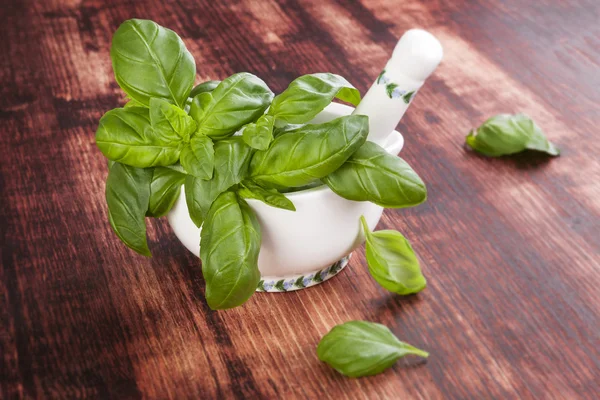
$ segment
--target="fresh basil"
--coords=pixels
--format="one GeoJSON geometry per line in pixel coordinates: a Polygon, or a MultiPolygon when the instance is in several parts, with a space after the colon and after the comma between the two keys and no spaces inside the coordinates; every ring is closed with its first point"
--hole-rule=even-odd
{"type": "Polygon", "coordinates": [[[186,176],[185,187],[186,200],[190,214],[190,216],[196,225],[200,226],[205,218],[214,200],[223,192],[227,190],[232,186],[242,181],[247,175],[248,169],[248,165],[252,151],[243,141],[239,136],[216,142],[214,146],[215,154],[215,162],[213,175],[211,179],[206,180],[190,175],[186,176]]]}
{"type": "Polygon", "coordinates": [[[299,77],[292,82],[285,91],[278,95],[274,98],[268,112],[269,115],[273,115],[278,121],[282,121],[286,123],[297,124],[307,123],[323,110],[335,98],[337,98],[357,106],[361,99],[360,92],[341,76],[329,73],[317,73],[299,77]]]}
{"type": "Polygon", "coordinates": [[[412,168],[402,159],[389,153],[375,143],[366,141],[342,166],[326,177],[322,179],[335,193],[344,198],[356,201],[369,201],[386,208],[399,208],[415,206],[425,201],[427,197],[425,184],[412,168]]]}
{"type": "Polygon", "coordinates": [[[181,187],[185,180],[186,175],[171,168],[161,167],[157,167],[153,169],[152,180],[150,186],[150,193],[149,206],[146,215],[157,218],[166,215],[172,208],[179,197],[181,192],[181,187]]]}
{"type": "Polygon", "coordinates": [[[557,156],[561,153],[558,148],[546,138],[540,127],[530,118],[524,114],[518,114],[514,115],[506,114],[499,114],[485,121],[479,128],[472,130],[466,138],[466,144],[474,150],[487,156],[494,157],[518,153],[527,149],[541,151],[553,156],[557,156]]]}
{"type": "Polygon", "coordinates": [[[255,121],[264,113],[273,98],[273,93],[261,79],[249,73],[237,73],[222,81],[212,92],[202,92],[193,98],[190,110],[190,114],[199,125],[198,132],[217,140],[231,136],[242,126],[255,121]]]}
{"type": "Polygon", "coordinates": [[[181,164],[187,173],[204,180],[211,179],[213,174],[214,164],[214,146],[212,141],[208,136],[202,135],[195,135],[190,141],[182,150],[180,158],[181,164]]]}
{"type": "Polygon", "coordinates": [[[155,97],[164,99],[182,108],[194,84],[196,69],[194,59],[178,35],[174,32],[148,20],[133,19],[123,22],[114,35],[110,52],[113,68],[117,82],[129,97],[144,105],[149,107],[150,98],[155,97]]]}
{"type": "Polygon", "coordinates": [[[397,231],[389,230],[385,230],[374,232],[370,231],[364,216],[361,216],[361,221],[366,239],[366,257],[370,274],[384,288],[394,293],[401,295],[405,295],[417,293],[423,290],[426,286],[426,280],[421,271],[418,260],[410,244],[404,236],[397,231]]]}
{"type": "Polygon", "coordinates": [[[292,211],[296,211],[294,204],[286,197],[275,189],[266,189],[261,187],[251,180],[244,180],[240,185],[241,186],[236,193],[246,199],[254,199],[259,200],[268,205],[274,207],[292,211]]]}
{"type": "Polygon", "coordinates": [[[338,118],[326,123],[314,125],[306,125],[294,131],[288,132],[276,138],[267,150],[255,152],[250,165],[250,177],[263,187],[280,188],[302,186],[309,184],[316,179],[320,179],[330,174],[342,165],[365,141],[368,134],[368,117],[359,115],[351,115],[338,118]]]}
{"type": "Polygon", "coordinates": [[[156,166],[167,166],[178,161],[183,142],[180,136],[174,131],[157,131],[152,128],[148,109],[136,107],[112,109],[101,118],[96,134],[96,142],[99,148],[106,157],[114,161],[141,168],[156,166]]]}
{"type": "Polygon", "coordinates": [[[251,147],[260,150],[266,150],[273,139],[274,117],[269,115],[263,115],[258,119],[256,123],[252,123],[245,126],[243,132],[243,140],[251,147]]]}
{"type": "Polygon", "coordinates": [[[342,374],[353,378],[378,374],[389,368],[400,358],[408,355],[412,355],[427,358],[429,354],[427,352],[401,341],[384,325],[365,321],[350,321],[334,327],[322,338],[317,347],[317,355],[320,360],[328,364],[342,374]]]}
{"type": "Polygon", "coordinates": [[[211,92],[222,82],[218,80],[210,80],[197,85],[191,91],[189,95],[190,99],[196,96],[201,93],[207,92],[211,92]]]}
{"type": "Polygon", "coordinates": [[[208,214],[201,233],[200,255],[202,262],[202,270],[206,285],[205,297],[211,309],[225,309],[239,306],[248,300],[255,291],[260,279],[260,273],[257,265],[261,242],[261,230],[256,216],[244,200],[239,198],[232,192],[224,192],[218,196],[212,205],[208,214]]]}
{"type": "Polygon", "coordinates": [[[191,135],[197,130],[196,122],[183,110],[175,106],[164,100],[153,97],[150,101],[149,114],[152,128],[157,132],[165,136],[171,136],[173,131],[185,142],[189,142],[191,135]]]}
{"type": "Polygon", "coordinates": [[[132,99],[128,99],[127,103],[123,106],[123,108],[128,108],[137,107],[147,108],[149,107],[141,103],[136,100],[132,99]]]}
{"type": "Polygon", "coordinates": [[[110,168],[106,184],[105,194],[108,207],[108,215],[110,224],[117,235],[128,247],[145,256],[151,256],[146,237],[145,216],[149,206],[150,190],[150,185],[152,178],[152,169],[141,169],[115,162],[110,168]]]}

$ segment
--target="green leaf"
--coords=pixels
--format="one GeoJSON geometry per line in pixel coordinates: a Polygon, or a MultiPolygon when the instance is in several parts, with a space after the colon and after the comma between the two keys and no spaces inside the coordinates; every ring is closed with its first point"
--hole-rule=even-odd
{"type": "Polygon", "coordinates": [[[243,140],[251,147],[260,150],[266,150],[273,139],[274,117],[269,115],[263,115],[258,119],[256,123],[252,123],[245,126],[243,132],[243,140]]]}
{"type": "Polygon", "coordinates": [[[237,73],[222,81],[212,92],[203,92],[193,98],[190,114],[199,125],[198,132],[218,140],[232,135],[242,126],[255,121],[262,115],[269,105],[273,97],[273,93],[261,79],[249,73],[237,73]]]}
{"type": "Polygon", "coordinates": [[[323,277],[322,279],[321,272],[323,271],[319,271],[314,275],[313,280],[313,281],[318,282],[318,283],[323,282],[323,277]]]}
{"type": "Polygon", "coordinates": [[[165,136],[172,136],[173,131],[185,142],[189,142],[191,135],[197,130],[196,122],[183,110],[175,106],[164,100],[157,98],[150,98],[150,119],[152,128],[157,132],[165,136]]]}
{"type": "Polygon", "coordinates": [[[396,231],[390,230],[377,231],[372,233],[369,229],[364,216],[361,216],[361,221],[366,239],[366,257],[370,274],[381,286],[390,291],[401,295],[405,295],[417,293],[423,290],[426,286],[426,280],[421,271],[418,260],[410,244],[403,235],[396,231]]]}
{"type": "Polygon", "coordinates": [[[541,151],[553,156],[558,156],[560,152],[556,146],[547,140],[543,132],[532,119],[523,114],[509,115],[511,114],[499,114],[487,120],[478,128],[470,132],[466,139],[466,144],[474,150],[487,156],[494,157],[518,153],[527,149],[541,151]]]}
{"type": "Polygon", "coordinates": [[[264,203],[274,207],[292,211],[296,211],[294,204],[286,197],[275,189],[266,189],[261,187],[251,180],[244,180],[241,184],[237,192],[242,197],[246,199],[254,199],[262,201],[264,203]]]}
{"type": "Polygon", "coordinates": [[[376,82],[378,84],[380,84],[381,80],[385,74],[386,70],[384,70],[386,69],[382,70],[380,74],[378,76],[376,82]]]}
{"type": "Polygon", "coordinates": [[[146,215],[157,218],[165,215],[170,211],[179,197],[181,192],[181,187],[185,180],[185,174],[170,168],[162,167],[154,167],[150,189],[150,194],[149,207],[146,215]]]}
{"type": "Polygon", "coordinates": [[[174,32],[148,20],[132,19],[123,23],[116,32],[113,38],[110,52],[113,68],[117,82],[129,97],[144,105],[149,106],[150,98],[155,97],[164,99],[182,108],[194,84],[196,69],[194,59],[178,35],[174,32]]]}
{"type": "Polygon", "coordinates": [[[317,351],[318,359],[330,365],[341,374],[351,377],[359,377],[379,374],[392,366],[398,359],[407,355],[414,355],[426,358],[430,355],[426,352],[401,341],[384,325],[365,321],[351,321],[336,326],[325,335],[318,344],[317,351]]]}
{"type": "Polygon", "coordinates": [[[128,247],[145,256],[151,256],[148,246],[146,236],[145,214],[148,209],[150,193],[150,183],[152,179],[152,169],[141,169],[118,163],[114,163],[110,168],[106,184],[106,199],[108,207],[108,215],[110,224],[117,235],[128,247]]]}
{"type": "Polygon", "coordinates": [[[214,146],[212,140],[208,137],[204,135],[196,135],[191,139],[189,144],[184,147],[180,155],[181,164],[187,173],[204,180],[211,179],[213,174],[214,164],[214,146]]]}
{"type": "Polygon", "coordinates": [[[415,91],[411,91],[402,96],[403,100],[406,104],[409,104],[413,97],[414,97],[415,93],[415,91]]]}
{"type": "Polygon", "coordinates": [[[218,80],[210,80],[197,85],[192,90],[189,95],[190,99],[196,96],[201,93],[207,92],[211,92],[222,82],[218,80]]]}
{"type": "Polygon", "coordinates": [[[301,277],[298,277],[294,284],[294,286],[301,288],[304,288],[305,286],[303,280],[304,282],[304,276],[299,276],[301,277]]]}
{"type": "Polygon", "coordinates": [[[265,292],[264,284],[264,280],[260,280],[257,286],[257,290],[263,292],[265,292]]]}
{"type": "Polygon", "coordinates": [[[425,201],[427,197],[427,192],[425,184],[413,169],[402,159],[389,153],[375,143],[368,141],[358,150],[338,169],[323,179],[323,180],[335,193],[344,198],[356,201],[368,201],[386,208],[399,208],[415,206],[425,201]]]}
{"type": "Polygon", "coordinates": [[[345,101],[357,106],[361,99],[360,92],[356,89],[345,79],[341,76],[329,73],[317,73],[299,77],[292,82],[285,91],[278,95],[274,98],[268,113],[274,116],[278,120],[293,124],[300,124],[309,122],[327,106],[335,98],[345,101]]]}
{"type": "Polygon", "coordinates": [[[284,291],[283,292],[287,291],[284,286],[284,279],[277,281],[274,287],[280,291],[284,291]]]}
{"type": "Polygon", "coordinates": [[[147,108],[149,107],[133,99],[129,99],[123,108],[128,109],[128,108],[137,107],[147,108]]]}
{"type": "Polygon", "coordinates": [[[252,159],[250,167],[250,175],[260,186],[279,188],[302,186],[307,185],[330,174],[342,165],[365,141],[368,134],[368,117],[359,115],[351,115],[338,118],[326,123],[314,125],[306,125],[294,131],[288,132],[276,138],[267,150],[256,152],[252,159]]]}
{"type": "Polygon", "coordinates": [[[385,88],[387,93],[388,97],[392,98],[392,96],[394,89],[398,87],[398,85],[394,83],[388,83],[385,88]]]}
{"type": "Polygon", "coordinates": [[[108,111],[101,119],[96,134],[96,142],[99,148],[106,157],[114,161],[141,168],[156,166],[166,166],[177,162],[183,142],[180,136],[175,131],[157,131],[152,128],[148,108],[132,107],[127,109],[119,108],[108,111]]]}
{"type": "Polygon", "coordinates": [[[214,200],[223,192],[227,190],[232,186],[239,183],[247,176],[248,166],[252,149],[244,143],[241,137],[237,136],[226,140],[219,141],[214,144],[215,154],[215,163],[213,175],[211,179],[205,180],[189,175],[186,177],[185,186],[186,200],[191,218],[198,227],[201,226],[214,200]]]}
{"type": "Polygon", "coordinates": [[[261,235],[260,226],[256,217],[253,212],[244,200],[240,199],[232,192],[226,192],[219,195],[212,205],[208,214],[201,233],[200,254],[202,261],[202,270],[206,283],[206,298],[210,309],[225,309],[239,306],[248,300],[255,291],[260,280],[260,273],[257,265],[261,242],[261,235]]]}

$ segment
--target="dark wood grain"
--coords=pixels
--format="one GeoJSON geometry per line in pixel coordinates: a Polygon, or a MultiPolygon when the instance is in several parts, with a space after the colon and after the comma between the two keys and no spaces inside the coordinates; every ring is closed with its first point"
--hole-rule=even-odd
{"type": "Polygon", "coordinates": [[[590,399],[600,397],[600,140],[600,4],[593,0],[552,1],[409,1],[377,0],[161,1],[5,0],[0,10],[0,188],[1,267],[0,272],[0,398],[7,398],[451,398],[531,398],[590,399]],[[104,197],[105,161],[93,142],[99,116],[124,101],[113,77],[109,56],[110,36],[123,20],[133,17],[152,19],[178,32],[198,62],[198,80],[221,79],[234,72],[249,71],[261,76],[278,92],[299,74],[322,71],[340,72],[364,92],[386,61],[398,37],[408,28],[423,27],[437,35],[445,49],[445,60],[420,93],[399,127],[407,139],[403,155],[429,184],[429,202],[411,210],[387,210],[378,228],[397,228],[408,236],[419,254],[430,285],[418,296],[399,297],[382,290],[368,275],[362,249],[339,276],[315,288],[286,294],[257,294],[242,308],[215,313],[206,306],[199,262],[177,241],[164,220],[152,222],[149,231],[154,259],[139,257],[120,243],[108,225],[104,197]],[[432,352],[428,362],[404,361],[379,376],[356,380],[342,377],[317,360],[314,346],[332,326],[353,319],[364,319],[387,324],[401,339],[432,352]],[[508,158],[488,160],[463,149],[463,138],[470,129],[495,113],[528,112],[564,152],[557,160],[530,153],[508,158]]]}

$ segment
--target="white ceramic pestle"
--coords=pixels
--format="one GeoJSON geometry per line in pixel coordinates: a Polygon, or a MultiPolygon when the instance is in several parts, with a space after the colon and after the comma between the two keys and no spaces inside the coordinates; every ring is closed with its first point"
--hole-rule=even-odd
{"type": "Polygon", "coordinates": [[[364,115],[368,116],[370,128],[368,140],[383,146],[389,136],[394,130],[409,106],[416,93],[430,74],[436,69],[443,56],[443,50],[439,41],[429,32],[419,29],[410,29],[402,36],[395,47],[391,57],[383,70],[352,114],[364,115]]]}

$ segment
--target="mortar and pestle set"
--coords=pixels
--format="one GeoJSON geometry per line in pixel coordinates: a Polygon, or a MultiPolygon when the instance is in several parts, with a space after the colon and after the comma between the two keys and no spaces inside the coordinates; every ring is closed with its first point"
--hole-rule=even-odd
{"type": "MultiPolygon", "coordinates": [[[[333,277],[346,266],[354,249],[363,243],[364,237],[360,228],[359,217],[364,214],[370,229],[374,229],[381,217],[384,208],[369,202],[359,202],[347,200],[337,195],[326,184],[308,189],[284,194],[295,205],[296,213],[272,207],[257,200],[249,199],[248,203],[257,216],[262,228],[262,243],[258,264],[262,276],[257,291],[280,292],[296,290],[312,286],[333,277]]],[[[401,151],[404,141],[402,134],[395,129],[420,87],[441,61],[443,52],[440,42],[431,34],[423,30],[415,29],[406,32],[398,42],[391,57],[356,109],[339,103],[331,103],[311,122],[320,124],[348,114],[365,115],[369,117],[369,134],[367,139],[383,147],[388,153],[396,155],[401,151]]],[[[193,222],[189,215],[183,188],[182,193],[168,215],[168,220],[177,237],[189,251],[198,256],[200,252],[199,236],[201,230],[193,222]]]]}

